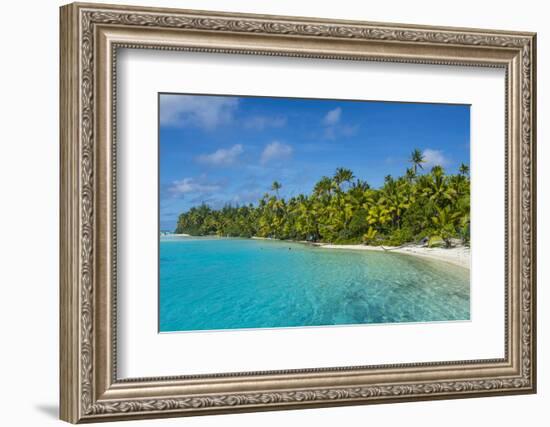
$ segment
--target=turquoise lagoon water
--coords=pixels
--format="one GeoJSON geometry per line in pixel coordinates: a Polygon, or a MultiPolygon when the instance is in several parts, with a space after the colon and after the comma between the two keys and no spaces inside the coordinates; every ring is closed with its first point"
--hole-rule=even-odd
{"type": "Polygon", "coordinates": [[[160,281],[159,332],[333,325],[464,320],[470,319],[470,298],[469,271],[446,263],[421,259],[408,255],[372,251],[332,250],[296,243],[262,240],[173,237],[162,237],[160,244],[160,281]]]}

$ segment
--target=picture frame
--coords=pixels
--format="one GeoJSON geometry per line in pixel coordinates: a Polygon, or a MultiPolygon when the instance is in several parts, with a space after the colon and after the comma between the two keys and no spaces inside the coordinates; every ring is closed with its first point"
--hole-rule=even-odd
{"type": "Polygon", "coordinates": [[[61,141],[60,262],[60,418],[72,423],[366,404],[532,393],[536,391],[536,37],[535,33],[361,22],[78,3],[60,8],[60,137],[61,141]],[[502,68],[505,72],[505,177],[505,219],[504,348],[504,358],[298,369],[118,379],[117,344],[121,338],[117,333],[117,255],[117,161],[116,141],[117,117],[117,52],[121,49],[140,49],[316,59],[502,68]]]}

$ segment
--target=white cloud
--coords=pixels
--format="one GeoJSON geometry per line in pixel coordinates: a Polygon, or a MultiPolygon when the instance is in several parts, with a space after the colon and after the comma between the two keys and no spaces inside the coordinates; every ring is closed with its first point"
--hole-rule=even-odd
{"type": "Polygon", "coordinates": [[[357,134],[359,130],[359,125],[355,124],[357,125],[342,125],[340,131],[342,135],[349,137],[349,136],[353,136],[357,134]]]}
{"type": "Polygon", "coordinates": [[[339,137],[351,137],[357,134],[359,130],[359,125],[336,125],[334,126],[328,126],[324,128],[323,137],[326,139],[333,140],[339,137]]]}
{"type": "Polygon", "coordinates": [[[169,188],[170,193],[176,196],[188,194],[193,193],[212,193],[220,190],[221,189],[220,185],[202,182],[200,182],[193,178],[183,178],[185,179],[174,181],[169,188]]]}
{"type": "Polygon", "coordinates": [[[286,125],[287,121],[286,117],[281,116],[277,117],[257,116],[253,116],[246,119],[243,124],[246,129],[259,130],[263,130],[270,127],[274,128],[278,128],[282,127],[286,125]]]}
{"type": "Polygon", "coordinates": [[[443,155],[443,151],[430,149],[425,149],[422,154],[423,154],[425,162],[423,165],[424,167],[429,168],[437,165],[441,166],[445,166],[449,163],[449,159],[443,155]]]}
{"type": "Polygon", "coordinates": [[[208,96],[180,95],[162,94],[160,100],[160,122],[162,125],[175,126],[195,126],[210,130],[222,125],[230,122],[238,105],[238,99],[230,97],[208,96]]]}
{"type": "Polygon", "coordinates": [[[233,164],[244,151],[242,144],[237,144],[228,149],[219,149],[214,152],[210,154],[205,154],[198,156],[197,161],[200,163],[215,166],[225,166],[233,164]]]}
{"type": "Polygon", "coordinates": [[[353,136],[357,134],[359,130],[359,125],[347,124],[342,123],[342,107],[338,107],[334,109],[327,112],[322,121],[322,124],[325,126],[323,132],[323,137],[326,139],[332,140],[336,139],[340,137],[349,137],[353,136]]]}
{"type": "Polygon", "coordinates": [[[337,124],[340,120],[342,112],[342,108],[338,107],[334,109],[329,111],[325,116],[323,120],[323,124],[328,126],[332,126],[337,124]]]}
{"type": "Polygon", "coordinates": [[[274,160],[278,160],[290,157],[293,152],[293,148],[289,145],[284,144],[276,141],[267,145],[262,152],[260,160],[261,164],[265,164],[269,162],[274,160]]]}

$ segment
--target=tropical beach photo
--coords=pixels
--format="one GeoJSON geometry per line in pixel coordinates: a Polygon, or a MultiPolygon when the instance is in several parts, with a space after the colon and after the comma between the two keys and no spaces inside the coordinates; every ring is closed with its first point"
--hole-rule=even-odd
{"type": "Polygon", "coordinates": [[[292,327],[318,327],[413,322],[469,321],[470,317],[470,105],[451,104],[160,93],[159,106],[159,332],[172,332],[292,327]]]}

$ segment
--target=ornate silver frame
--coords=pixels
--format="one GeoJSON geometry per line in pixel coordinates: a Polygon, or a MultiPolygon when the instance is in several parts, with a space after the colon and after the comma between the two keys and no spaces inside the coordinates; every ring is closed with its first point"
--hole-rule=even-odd
{"type": "Polygon", "coordinates": [[[525,33],[346,21],[88,4],[73,4],[61,7],[60,133],[61,137],[60,348],[61,419],[72,423],[175,416],[466,397],[536,392],[535,289],[536,269],[535,100],[535,33],[525,33]],[[322,58],[499,67],[506,69],[506,213],[506,326],[505,355],[504,359],[283,371],[256,372],[167,378],[116,379],[116,189],[114,182],[116,167],[115,147],[116,123],[116,54],[119,47],[322,58]]]}

